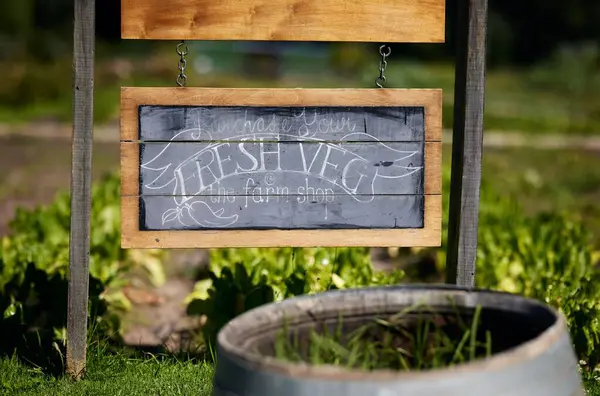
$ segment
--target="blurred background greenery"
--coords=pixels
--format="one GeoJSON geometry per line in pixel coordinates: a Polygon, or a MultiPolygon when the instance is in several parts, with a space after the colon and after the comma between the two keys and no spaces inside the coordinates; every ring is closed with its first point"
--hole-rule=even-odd
{"type": "MultiPolygon", "coordinates": [[[[592,0],[532,0],[527,2],[507,1],[490,1],[488,60],[488,89],[485,121],[487,129],[512,131],[592,134],[600,130],[600,77],[599,73],[600,3],[592,0]]],[[[0,122],[16,123],[40,119],[69,120],[71,116],[71,73],[72,1],[23,0],[18,2],[4,1],[0,6],[0,110],[0,122]]],[[[377,73],[378,57],[377,44],[229,42],[192,42],[188,59],[189,86],[239,86],[372,87],[377,73]]],[[[120,40],[120,0],[97,1],[97,23],[96,120],[101,123],[118,118],[118,88],[122,85],[143,85],[174,86],[177,69],[176,42],[120,40]]],[[[445,127],[452,125],[453,67],[456,15],[456,0],[447,0],[447,42],[443,44],[394,44],[388,75],[388,87],[428,87],[443,88],[445,92],[445,127]]]]}

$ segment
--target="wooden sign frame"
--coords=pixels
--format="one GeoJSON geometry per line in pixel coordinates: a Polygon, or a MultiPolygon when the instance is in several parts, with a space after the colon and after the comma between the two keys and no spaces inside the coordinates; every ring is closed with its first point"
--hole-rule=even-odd
{"type": "Polygon", "coordinates": [[[130,39],[179,40],[248,40],[271,41],[393,42],[440,43],[445,41],[445,0],[233,0],[122,0],[122,38],[130,39]]]}
{"type": "Polygon", "coordinates": [[[121,90],[121,162],[122,194],[122,248],[190,248],[295,246],[300,247],[323,246],[439,246],[441,242],[441,187],[442,127],[441,123],[442,99],[442,90],[368,89],[224,89],[202,88],[142,88],[126,87],[121,90]],[[425,108],[424,165],[424,189],[425,207],[424,228],[386,229],[339,229],[293,230],[271,229],[259,230],[179,230],[141,231],[139,220],[140,200],[139,105],[212,106],[293,106],[417,106],[425,108]]]}

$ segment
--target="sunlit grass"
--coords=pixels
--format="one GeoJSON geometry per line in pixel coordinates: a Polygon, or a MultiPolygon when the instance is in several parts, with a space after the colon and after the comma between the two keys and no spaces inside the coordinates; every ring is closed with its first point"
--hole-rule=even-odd
{"type": "Polygon", "coordinates": [[[93,345],[89,351],[87,373],[83,380],[76,382],[65,376],[54,377],[43,373],[42,369],[32,367],[20,361],[16,357],[0,359],[0,395],[74,395],[133,395],[190,395],[209,396],[212,390],[213,366],[208,363],[176,358],[171,356],[161,356],[147,355],[143,357],[133,357],[123,352],[111,352],[93,345]]]}
{"type": "Polygon", "coordinates": [[[492,356],[492,334],[490,330],[480,329],[481,307],[477,307],[473,313],[466,315],[456,308],[456,312],[443,314],[424,304],[414,304],[391,316],[385,315],[374,317],[351,331],[345,329],[343,316],[338,319],[333,330],[328,323],[320,323],[313,329],[301,331],[290,327],[285,324],[274,341],[275,357],[282,360],[297,362],[307,362],[314,365],[332,365],[367,371],[386,369],[405,371],[440,369],[492,356]]]}

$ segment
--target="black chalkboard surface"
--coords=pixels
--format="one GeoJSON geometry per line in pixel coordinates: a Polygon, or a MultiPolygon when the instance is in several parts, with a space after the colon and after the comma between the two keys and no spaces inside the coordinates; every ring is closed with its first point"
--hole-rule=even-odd
{"type": "Polygon", "coordinates": [[[140,230],[249,229],[304,229],[421,228],[424,224],[424,107],[277,107],[139,106],[140,167],[139,172],[140,230]]]}

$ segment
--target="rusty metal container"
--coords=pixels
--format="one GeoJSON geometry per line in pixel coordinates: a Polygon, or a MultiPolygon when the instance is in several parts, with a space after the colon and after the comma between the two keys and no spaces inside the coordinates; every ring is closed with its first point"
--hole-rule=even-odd
{"type": "Polygon", "coordinates": [[[554,310],[539,302],[511,294],[480,290],[469,290],[451,286],[430,286],[408,285],[335,291],[294,298],[256,308],[236,318],[226,325],[218,335],[217,362],[213,396],[514,396],[584,396],[584,392],[574,352],[564,318],[554,310]],[[450,310],[451,300],[465,313],[480,305],[486,326],[496,334],[494,351],[491,357],[447,368],[425,371],[403,372],[385,370],[368,372],[331,366],[317,366],[284,362],[256,351],[271,342],[284,323],[297,328],[314,323],[315,318],[322,320],[344,317],[363,321],[381,314],[392,314],[423,300],[437,311],[450,310]]]}

